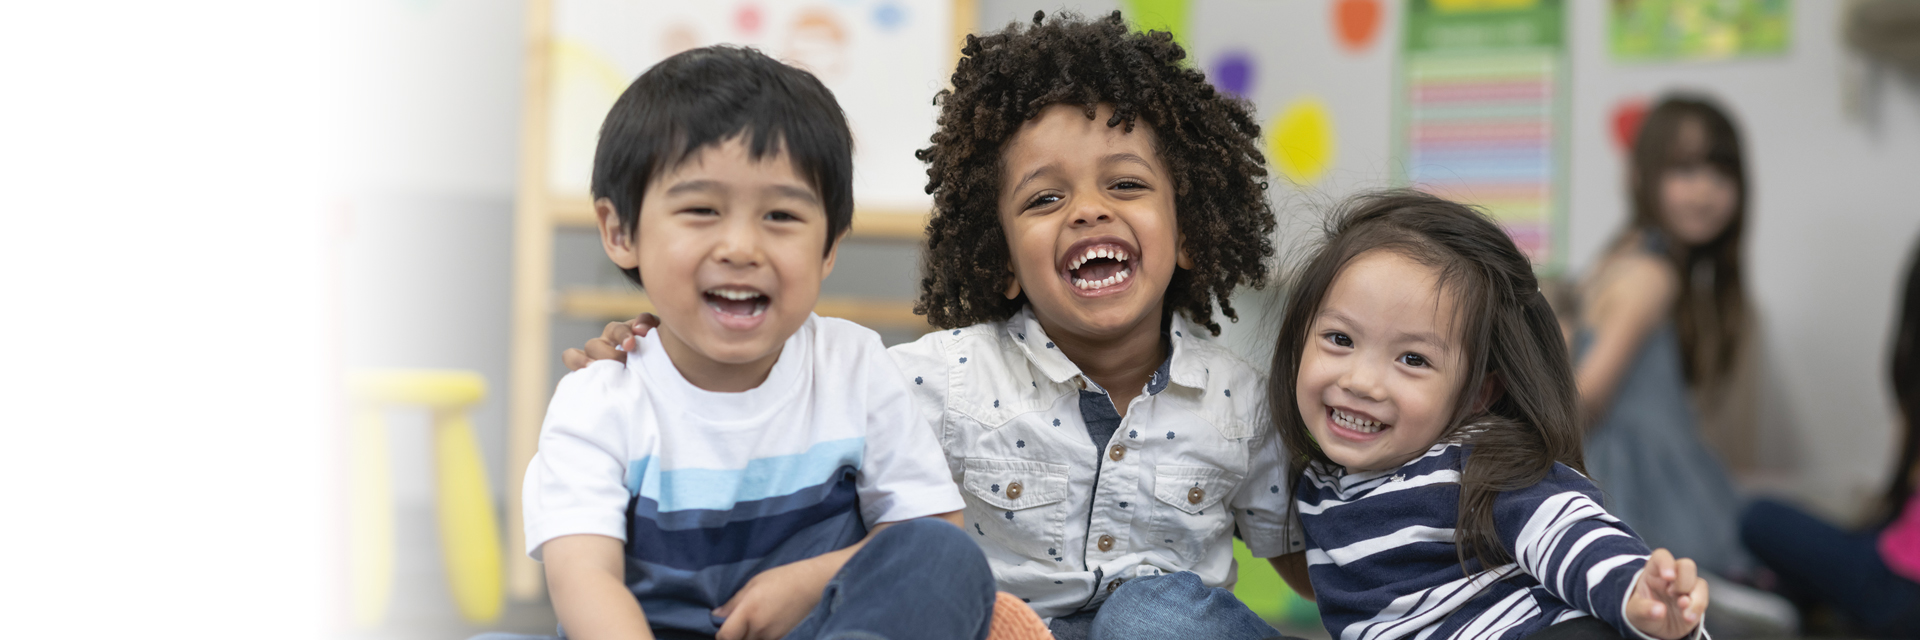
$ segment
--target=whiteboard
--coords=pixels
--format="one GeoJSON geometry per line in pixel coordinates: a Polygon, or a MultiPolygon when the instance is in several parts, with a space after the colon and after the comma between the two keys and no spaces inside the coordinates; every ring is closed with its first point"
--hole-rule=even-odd
{"type": "Polygon", "coordinates": [[[686,49],[722,43],[755,47],[775,58],[813,72],[834,93],[849,120],[855,144],[855,203],[859,210],[922,213],[930,209],[924,166],[912,156],[916,149],[927,146],[938,114],[931,99],[944,86],[959,47],[955,37],[953,0],[772,0],[737,2],[634,0],[557,0],[553,3],[547,134],[547,186],[552,197],[587,198],[598,129],[614,102],[632,81],[657,62],[686,49]]]}

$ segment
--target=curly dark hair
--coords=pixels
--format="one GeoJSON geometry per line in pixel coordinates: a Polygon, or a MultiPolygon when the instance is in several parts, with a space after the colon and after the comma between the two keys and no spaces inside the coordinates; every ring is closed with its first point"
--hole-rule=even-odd
{"type": "Polygon", "coordinates": [[[1265,286],[1276,221],[1265,196],[1267,170],[1258,146],[1259,130],[1248,101],[1215,91],[1201,72],[1183,63],[1186,53],[1167,32],[1132,33],[1117,10],[1100,20],[1086,20],[1075,14],[1036,12],[1030,25],[1013,24],[991,35],[968,35],[950,88],[935,96],[941,112],[931,146],[915,154],[929,165],[927,191],[935,197],[916,311],[936,327],[951,328],[1009,318],[1026,303],[1025,298],[1005,299],[1010,251],[995,205],[1001,188],[1003,147],[1022,125],[1052,104],[1083,105],[1090,120],[1103,102],[1114,109],[1107,126],[1124,126],[1128,132],[1142,119],[1156,131],[1155,147],[1175,181],[1176,220],[1194,269],[1177,269],[1164,296],[1165,312],[1180,311],[1217,336],[1221,327],[1212,317],[1215,303],[1229,320],[1239,318],[1228,300],[1237,285],[1265,286]]]}

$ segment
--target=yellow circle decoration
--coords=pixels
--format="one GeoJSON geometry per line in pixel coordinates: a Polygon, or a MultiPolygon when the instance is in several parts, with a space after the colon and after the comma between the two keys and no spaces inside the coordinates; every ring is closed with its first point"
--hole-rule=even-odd
{"type": "Polygon", "coordinates": [[[1270,160],[1282,176],[1300,185],[1309,185],[1318,181],[1333,162],[1337,145],[1330,115],[1324,104],[1314,97],[1306,97],[1293,101],[1268,127],[1267,149],[1270,160]]]}

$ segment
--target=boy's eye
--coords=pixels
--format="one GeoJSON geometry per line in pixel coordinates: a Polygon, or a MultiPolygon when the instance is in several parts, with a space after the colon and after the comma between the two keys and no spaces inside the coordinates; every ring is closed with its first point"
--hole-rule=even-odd
{"type": "Polygon", "coordinates": [[[1114,188],[1126,190],[1143,189],[1147,186],[1137,181],[1131,180],[1121,180],[1113,185],[1114,188]]]}
{"type": "Polygon", "coordinates": [[[1025,208],[1030,209],[1048,205],[1058,201],[1061,199],[1058,195],[1050,194],[1043,194],[1030,199],[1025,208]]]}
{"type": "Polygon", "coordinates": [[[1430,366],[1430,362],[1425,357],[1415,353],[1408,353],[1401,356],[1400,361],[1404,364],[1411,367],[1421,368],[1430,366]]]}
{"type": "Polygon", "coordinates": [[[1337,332],[1328,332],[1325,337],[1329,341],[1336,346],[1349,348],[1353,346],[1353,342],[1350,337],[1343,333],[1337,332]]]}
{"type": "Polygon", "coordinates": [[[716,210],[709,208],[694,207],[683,210],[683,213],[705,216],[712,215],[719,215],[716,210]]]}
{"type": "Polygon", "coordinates": [[[772,211],[766,214],[766,219],[774,221],[799,221],[798,217],[786,211],[772,211]]]}

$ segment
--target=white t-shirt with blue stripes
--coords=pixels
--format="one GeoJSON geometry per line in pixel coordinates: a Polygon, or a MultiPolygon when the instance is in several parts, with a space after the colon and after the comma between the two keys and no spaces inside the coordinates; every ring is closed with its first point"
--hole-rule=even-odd
{"type": "Polygon", "coordinates": [[[1530,487],[1501,493],[1493,503],[1497,535],[1516,560],[1498,567],[1484,568],[1470,553],[1464,572],[1454,540],[1460,496],[1460,475],[1468,445],[1444,441],[1398,469],[1360,473],[1320,464],[1309,465],[1298,481],[1295,496],[1306,541],[1310,577],[1325,626],[1337,640],[1436,639],[1519,639],[1556,623],[1587,615],[1597,616],[1629,638],[1647,638],[1625,622],[1624,605],[1650,550],[1626,525],[1601,508],[1601,493],[1588,478],[1558,463],[1544,479],[1530,487]]]}
{"type": "Polygon", "coordinates": [[[813,316],[788,340],[764,383],[743,393],[719,393],[698,389],[681,376],[661,347],[657,331],[643,339],[627,362],[600,361],[564,377],[555,392],[523,487],[527,553],[539,560],[543,543],[564,535],[595,534],[624,540],[627,560],[626,580],[653,626],[713,634],[720,621],[709,614],[761,571],[849,546],[877,524],[957,511],[964,507],[934,435],[918,420],[903,379],[875,333],[848,321],[813,316]]]}

